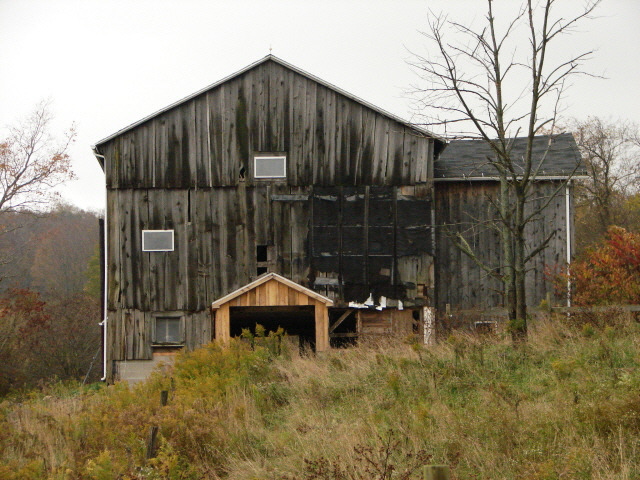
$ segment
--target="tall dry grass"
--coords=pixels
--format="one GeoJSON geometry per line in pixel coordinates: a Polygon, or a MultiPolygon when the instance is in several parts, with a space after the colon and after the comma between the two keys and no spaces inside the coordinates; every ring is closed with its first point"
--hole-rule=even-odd
{"type": "Polygon", "coordinates": [[[58,384],[25,397],[6,399],[0,406],[0,478],[102,479],[111,478],[229,478],[234,480],[323,478],[337,480],[348,472],[354,478],[420,478],[412,469],[417,461],[449,464],[456,479],[640,479],[640,329],[637,323],[621,315],[603,314],[602,318],[553,317],[534,322],[528,343],[513,348],[506,335],[483,337],[455,333],[435,347],[427,347],[406,339],[381,342],[309,356],[280,352],[267,339],[253,351],[246,343],[234,342],[226,349],[214,344],[180,358],[170,375],[160,375],[132,388],[123,385],[93,389],[58,384]],[[147,435],[151,425],[160,426],[160,448],[156,459],[145,460],[147,435]],[[169,405],[160,407],[161,390],[170,390],[169,405]],[[384,476],[382,465],[394,465],[394,475],[384,476]]]}

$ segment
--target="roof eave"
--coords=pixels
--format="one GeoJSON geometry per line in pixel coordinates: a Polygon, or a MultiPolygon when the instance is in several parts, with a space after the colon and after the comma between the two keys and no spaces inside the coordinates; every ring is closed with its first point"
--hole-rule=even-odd
{"type": "MultiPolygon", "coordinates": [[[[459,182],[466,181],[464,182],[491,181],[499,181],[501,177],[493,176],[480,176],[476,177],[468,176],[463,176],[461,177],[435,177],[433,182],[459,182]]],[[[587,175],[546,175],[544,176],[536,176],[531,179],[533,181],[542,181],[565,180],[585,180],[591,178],[587,175]]]]}
{"type": "Polygon", "coordinates": [[[211,309],[215,310],[237,297],[252,290],[257,287],[273,279],[314,299],[326,304],[328,306],[332,306],[334,301],[286,278],[275,273],[271,272],[263,275],[246,285],[226,295],[211,303],[211,309]]]}

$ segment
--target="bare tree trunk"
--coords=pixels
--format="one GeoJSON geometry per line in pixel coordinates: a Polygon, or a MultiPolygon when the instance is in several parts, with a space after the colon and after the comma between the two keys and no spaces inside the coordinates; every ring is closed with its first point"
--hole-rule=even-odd
{"type": "MultiPolygon", "coordinates": [[[[503,254],[502,276],[504,288],[504,303],[508,313],[509,322],[515,321],[516,317],[516,302],[515,279],[513,266],[514,255],[513,248],[512,233],[510,229],[502,227],[500,231],[503,254]]],[[[511,205],[509,191],[509,185],[506,178],[501,178],[500,183],[500,214],[505,224],[511,217],[511,205]]]]}
{"type": "Polygon", "coordinates": [[[515,282],[515,316],[511,324],[512,334],[514,341],[521,341],[526,339],[527,333],[527,317],[526,284],[525,279],[526,273],[525,256],[526,258],[525,220],[524,222],[526,198],[525,191],[522,185],[515,185],[515,216],[513,224],[513,266],[515,282]]]}

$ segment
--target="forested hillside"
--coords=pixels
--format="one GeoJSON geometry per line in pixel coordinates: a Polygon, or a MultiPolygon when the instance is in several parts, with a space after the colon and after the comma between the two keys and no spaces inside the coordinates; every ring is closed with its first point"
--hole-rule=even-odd
{"type": "Polygon", "coordinates": [[[2,229],[0,237],[0,331],[2,338],[0,345],[0,395],[12,389],[34,386],[44,381],[55,379],[83,379],[88,374],[87,381],[101,377],[100,354],[96,355],[100,345],[100,326],[99,283],[98,218],[95,213],[83,211],[68,205],[59,205],[45,213],[6,212],[2,214],[2,229]]]}

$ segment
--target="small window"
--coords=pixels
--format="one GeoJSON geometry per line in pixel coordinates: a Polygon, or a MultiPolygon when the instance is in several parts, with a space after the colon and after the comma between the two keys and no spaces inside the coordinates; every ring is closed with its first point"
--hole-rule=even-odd
{"type": "Polygon", "coordinates": [[[259,262],[267,262],[268,260],[268,246],[266,245],[257,245],[256,250],[256,261],[259,262]]]}
{"type": "Polygon", "coordinates": [[[258,179],[261,178],[286,178],[286,156],[256,156],[254,159],[254,178],[258,179]]]}
{"type": "Polygon", "coordinates": [[[174,251],[174,230],[142,230],[142,247],[143,251],[174,251]]]}
{"type": "Polygon", "coordinates": [[[160,316],[155,318],[154,333],[154,344],[159,345],[180,345],[184,344],[183,335],[182,321],[181,317],[162,317],[160,316]]]}
{"type": "Polygon", "coordinates": [[[271,265],[272,267],[272,263],[269,259],[273,257],[273,248],[268,245],[256,245],[256,271],[257,277],[268,272],[271,265]]]}

